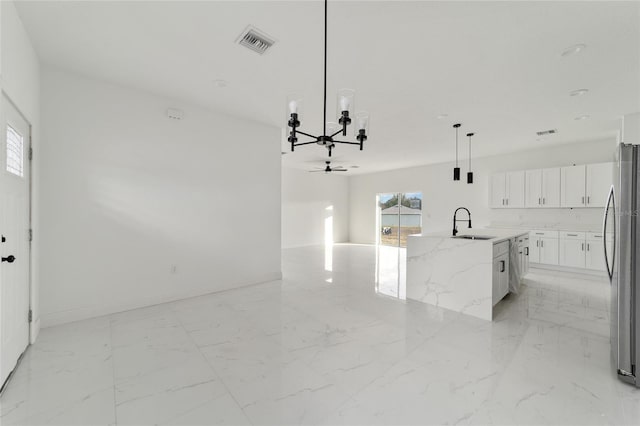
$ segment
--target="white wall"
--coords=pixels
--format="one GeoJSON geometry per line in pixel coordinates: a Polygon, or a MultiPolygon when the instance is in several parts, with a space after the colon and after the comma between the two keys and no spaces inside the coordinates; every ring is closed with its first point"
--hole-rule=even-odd
{"type": "MultiPolygon", "coordinates": [[[[40,66],[38,58],[13,3],[9,1],[0,1],[0,87],[5,94],[15,105],[31,125],[33,145],[34,151],[39,151],[41,141],[40,134],[40,66]]],[[[40,189],[40,177],[38,171],[39,160],[36,155],[32,164],[32,226],[36,236],[32,245],[31,305],[34,315],[34,320],[31,326],[31,340],[35,341],[39,330],[40,322],[38,300],[39,302],[39,280],[38,271],[35,265],[40,253],[39,241],[37,237],[40,226],[40,213],[38,201],[38,196],[40,189]]]]}
{"type": "Polygon", "coordinates": [[[331,174],[319,173],[310,173],[306,171],[287,168],[282,168],[282,247],[287,248],[321,244],[325,244],[325,232],[330,232],[334,242],[345,242],[349,240],[348,222],[349,218],[349,178],[335,173],[331,174]],[[327,231],[332,228],[333,232],[327,231]]]}
{"type": "Polygon", "coordinates": [[[42,322],[45,326],[280,278],[280,190],[280,130],[213,112],[191,105],[183,105],[145,93],[51,69],[44,68],[42,83],[42,129],[46,143],[41,150],[41,303],[42,322]],[[167,107],[178,107],[186,110],[183,121],[168,119],[165,114],[167,107]]]}
{"type": "Polygon", "coordinates": [[[462,172],[462,180],[457,182],[452,181],[453,163],[431,165],[352,177],[350,181],[350,242],[355,243],[375,243],[376,232],[375,225],[376,194],[388,192],[408,192],[421,191],[423,195],[423,230],[427,232],[451,229],[453,212],[459,205],[471,209],[474,226],[479,227],[495,222],[506,223],[524,222],[540,224],[549,223],[571,223],[585,225],[600,224],[602,213],[601,209],[503,209],[489,209],[489,174],[499,171],[519,170],[601,162],[614,161],[615,139],[598,141],[584,142],[491,157],[481,158],[473,161],[474,185],[467,184],[465,162],[461,162],[462,172]]]}

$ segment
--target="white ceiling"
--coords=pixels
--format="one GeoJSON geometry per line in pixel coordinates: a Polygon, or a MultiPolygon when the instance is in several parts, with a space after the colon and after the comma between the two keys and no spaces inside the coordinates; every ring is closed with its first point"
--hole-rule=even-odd
{"type": "MultiPolygon", "coordinates": [[[[340,87],[356,88],[356,108],[371,111],[370,137],[363,152],[352,146],[338,145],[333,156],[336,163],[361,166],[349,173],[362,173],[453,160],[453,123],[462,122],[461,133],[475,131],[473,154],[482,156],[555,144],[615,136],[620,115],[640,110],[640,2],[512,2],[330,1],[329,6],[329,116],[335,115],[335,92],[340,87]],[[564,48],[582,42],[588,47],[576,56],[560,57],[564,48]],[[538,140],[535,131],[556,128],[560,134],[538,140]],[[589,94],[571,98],[569,91],[588,87],[589,94]],[[592,117],[581,122],[574,119],[585,113],[592,117]]],[[[322,122],[323,3],[319,1],[235,1],[57,2],[18,2],[18,11],[43,62],[83,74],[243,116],[278,127],[285,126],[287,94],[297,91],[305,94],[305,115],[301,130],[317,134],[322,122]],[[270,52],[261,56],[234,43],[237,37],[250,23],[278,40],[270,52]],[[228,80],[228,88],[215,87],[215,79],[228,80]]],[[[324,165],[325,149],[311,144],[283,157],[285,166],[308,168],[324,165]]],[[[466,140],[461,145],[466,159],[466,140]]]]}

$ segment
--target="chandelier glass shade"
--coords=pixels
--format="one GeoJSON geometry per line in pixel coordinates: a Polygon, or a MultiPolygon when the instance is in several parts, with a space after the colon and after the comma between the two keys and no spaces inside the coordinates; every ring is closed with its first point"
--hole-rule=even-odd
{"type": "Polygon", "coordinates": [[[297,146],[316,144],[323,146],[328,149],[328,154],[331,158],[332,151],[336,144],[344,144],[359,145],[361,151],[368,137],[369,119],[369,114],[365,112],[355,112],[355,91],[351,89],[340,89],[337,94],[336,110],[337,114],[337,123],[327,123],[327,0],[324,1],[324,86],[323,109],[323,125],[322,134],[318,136],[299,130],[303,116],[303,98],[298,94],[292,94],[287,97],[288,117],[287,125],[290,129],[288,139],[292,153],[297,146]],[[341,140],[335,139],[340,135],[345,139],[347,135],[347,127],[354,125],[354,140],[341,140]],[[310,140],[299,140],[299,136],[312,139],[310,140]]]}

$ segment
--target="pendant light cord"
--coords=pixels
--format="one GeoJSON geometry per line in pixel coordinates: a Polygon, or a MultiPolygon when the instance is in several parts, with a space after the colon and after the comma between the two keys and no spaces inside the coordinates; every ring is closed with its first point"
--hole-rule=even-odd
{"type": "Polygon", "coordinates": [[[324,38],[324,105],[323,128],[323,136],[326,136],[326,125],[327,103],[327,8],[328,0],[325,0],[325,7],[324,38]]]}

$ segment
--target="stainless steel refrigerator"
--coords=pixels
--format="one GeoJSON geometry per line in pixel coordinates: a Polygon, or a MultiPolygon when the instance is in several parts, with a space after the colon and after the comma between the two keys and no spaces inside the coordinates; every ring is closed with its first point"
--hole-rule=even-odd
{"type": "Polygon", "coordinates": [[[612,362],[620,379],[640,387],[640,250],[640,221],[638,217],[640,206],[640,146],[621,143],[619,146],[613,184],[610,191],[604,215],[604,239],[605,260],[611,285],[611,330],[612,362]],[[611,245],[607,245],[607,236],[611,237],[611,245]]]}

